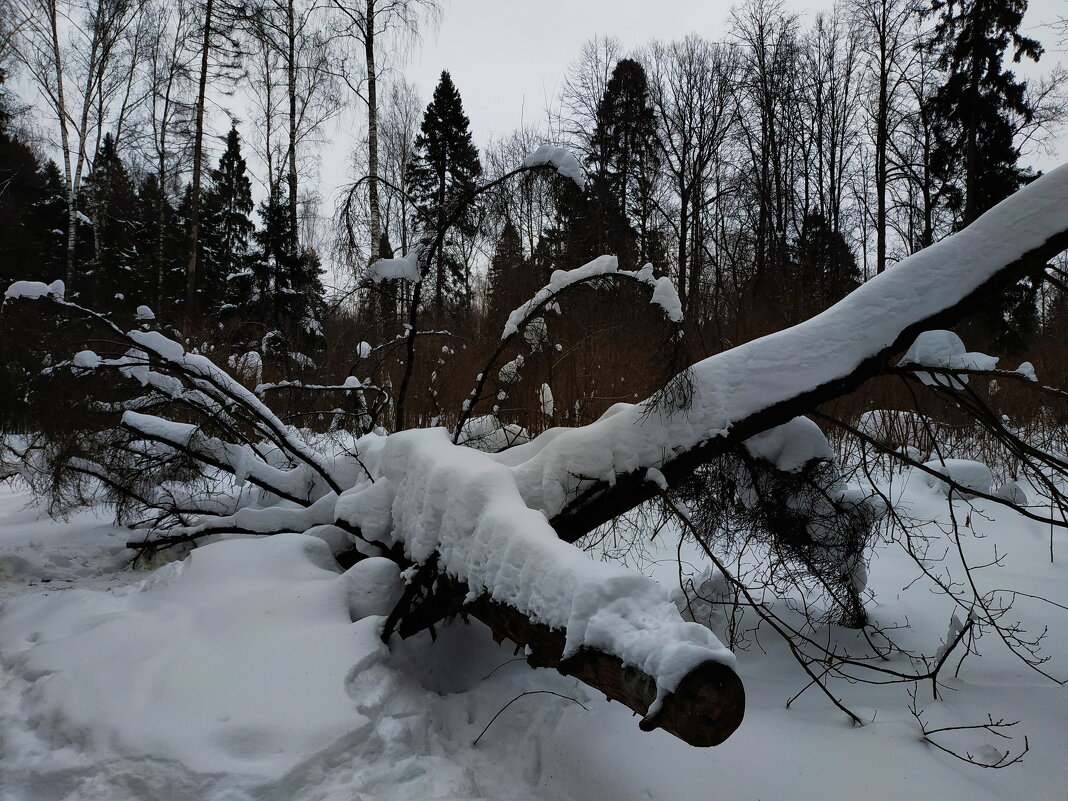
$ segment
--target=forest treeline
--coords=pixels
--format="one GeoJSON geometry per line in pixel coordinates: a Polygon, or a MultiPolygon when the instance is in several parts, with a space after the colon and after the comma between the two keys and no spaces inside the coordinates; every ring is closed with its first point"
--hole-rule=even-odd
{"type": "MultiPolygon", "coordinates": [[[[1065,78],[1058,69],[1028,83],[1015,74],[1020,62],[1039,61],[1044,47],[1022,32],[1026,0],[851,0],[808,19],[776,0],[750,0],[733,8],[727,28],[626,50],[614,39],[594,37],[578,53],[544,122],[477,147],[458,87],[444,70],[427,106],[403,77],[400,54],[441,12],[434,0],[251,0],[75,0],[0,0],[0,282],[64,279],[68,297],[126,324],[139,321],[182,331],[190,344],[240,368],[256,365],[248,379],[316,377],[322,386],[370,378],[387,398],[416,350],[402,347],[413,318],[425,333],[410,401],[413,424],[452,420],[509,313],[548,281],[552,270],[575,268],[606,252],[631,271],[646,264],[672,279],[682,308],[688,359],[715,352],[813,315],[898,260],[963,227],[1036,176],[1026,159],[1052,140],[1066,118],[1065,78]],[[356,107],[367,128],[353,144],[352,179],[324,220],[316,156],[331,121],[347,107],[356,107]],[[408,254],[429,230],[444,234],[412,311],[412,283],[368,280],[374,259],[408,254]],[[587,170],[585,185],[546,170],[495,183],[546,142],[568,148],[587,170]]],[[[565,319],[549,321],[551,338],[525,342],[523,384],[506,379],[492,412],[531,427],[588,420],[612,402],[646,396],[683,357],[662,347],[674,337],[638,291],[589,287],[579,292],[565,319]]],[[[1055,361],[1068,317],[1068,269],[1056,262],[1026,278],[964,327],[970,347],[1055,361]]],[[[309,400],[293,389],[293,415],[343,415],[351,397],[309,400]]],[[[8,409],[27,405],[26,376],[9,367],[3,392],[8,409]]]]}

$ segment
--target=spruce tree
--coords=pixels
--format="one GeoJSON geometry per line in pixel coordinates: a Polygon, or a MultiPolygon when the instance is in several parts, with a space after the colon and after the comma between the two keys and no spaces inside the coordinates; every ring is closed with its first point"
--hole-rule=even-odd
{"type": "MultiPolygon", "coordinates": [[[[1010,49],[1014,63],[1026,57],[1037,62],[1043,50],[1037,41],[1019,34],[1027,0],[933,0],[932,11],[940,13],[930,45],[938,55],[939,66],[947,72],[945,81],[931,101],[929,110],[935,121],[936,142],[930,166],[943,185],[948,207],[956,214],[958,230],[1021,187],[1033,175],[1018,164],[1020,153],[1013,140],[1018,121],[1031,119],[1032,111],[1026,102],[1026,86],[1002,62],[1010,49]]],[[[1001,301],[986,305],[967,326],[967,335],[980,346],[1018,348],[1037,325],[1036,294],[1039,282],[1024,280],[1010,289],[1001,301]]]]}
{"type": "Polygon", "coordinates": [[[48,196],[47,176],[42,172],[32,148],[5,130],[5,113],[0,103],[0,218],[4,232],[0,239],[0,286],[5,287],[14,280],[26,279],[51,281],[63,275],[62,269],[52,273],[49,257],[49,243],[50,233],[47,219],[41,213],[48,196]]]}
{"type": "Polygon", "coordinates": [[[862,277],[854,256],[840,231],[834,230],[823,215],[818,213],[809,213],[803,218],[801,234],[795,244],[794,286],[784,288],[784,300],[792,306],[795,321],[800,321],[829,307],[859,286],[862,277]]]}
{"type": "MultiPolygon", "coordinates": [[[[426,228],[436,233],[445,229],[450,217],[476,186],[475,180],[482,172],[478,151],[472,140],[468,118],[464,112],[461,98],[448,72],[443,71],[430,103],[425,111],[420,132],[416,139],[408,179],[426,228]]],[[[476,223],[474,209],[470,208],[450,229],[442,247],[437,254],[430,280],[434,310],[440,314],[449,306],[455,308],[466,300],[469,287],[469,267],[455,251],[453,235],[457,233],[468,235],[474,231],[476,223]]]]}
{"type": "Polygon", "coordinates": [[[643,67],[633,59],[621,59],[616,65],[598,106],[596,126],[591,137],[588,161],[592,207],[593,241],[595,251],[618,255],[621,264],[630,267],[650,259],[651,234],[648,223],[652,211],[651,183],[655,170],[655,117],[649,95],[647,76],[643,67]]]}
{"type": "Polygon", "coordinates": [[[488,320],[492,331],[500,328],[509,313],[532,296],[538,290],[540,282],[525,255],[518,231],[510,219],[506,219],[487,274],[488,320]]]}
{"type": "Polygon", "coordinates": [[[239,319],[268,325],[268,334],[260,341],[263,355],[284,359],[298,353],[306,355],[322,345],[320,320],[324,307],[321,262],[314,250],[308,249],[298,253],[292,251],[293,236],[287,199],[284,188],[279,184],[259,210],[263,224],[254,237],[261,248],[239,279],[228,283],[246,293],[252,302],[242,305],[239,319]]]}
{"type": "Polygon", "coordinates": [[[1026,57],[1037,62],[1043,50],[1036,40],[1021,36],[1018,31],[1028,4],[1025,0],[933,0],[932,11],[940,13],[930,45],[937,52],[939,66],[948,74],[931,102],[930,110],[934,118],[937,140],[932,159],[932,169],[947,185],[947,197],[953,211],[959,215],[959,228],[968,225],[989,208],[1017,190],[1030,176],[1018,163],[1020,153],[1014,142],[1015,122],[1030,119],[1033,114],[1025,99],[1026,83],[1018,81],[1011,70],[1006,69],[1002,61],[1011,48],[1015,63],[1026,57]]]}
{"type": "Polygon", "coordinates": [[[149,287],[146,303],[161,321],[174,322],[183,297],[185,276],[183,256],[187,236],[179,219],[179,213],[173,206],[160,185],[156,173],[149,173],[142,181],[137,191],[134,251],[135,268],[143,283],[149,287]]]}
{"type": "Polygon", "coordinates": [[[151,284],[135,269],[134,224],[136,213],[136,200],[133,184],[119,155],[113,137],[107,133],[83,186],[80,200],[91,223],[92,248],[86,266],[82,292],[89,297],[91,305],[98,310],[129,311],[151,299],[151,284]]]}
{"type": "Polygon", "coordinates": [[[212,170],[209,177],[209,185],[205,194],[200,235],[201,263],[197,292],[201,294],[197,306],[204,311],[218,310],[220,306],[235,307],[248,300],[248,296],[234,291],[237,287],[233,281],[247,272],[250,244],[254,226],[249,216],[254,207],[250,181],[246,173],[246,164],[240,150],[240,138],[236,128],[232,127],[227,137],[225,150],[216,169],[212,170]]]}

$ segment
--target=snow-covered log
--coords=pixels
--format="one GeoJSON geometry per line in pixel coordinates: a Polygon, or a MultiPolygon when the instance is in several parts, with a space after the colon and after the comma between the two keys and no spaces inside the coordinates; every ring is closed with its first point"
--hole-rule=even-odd
{"type": "Polygon", "coordinates": [[[389,550],[401,548],[406,559],[421,568],[432,567],[433,599],[422,614],[443,615],[463,608],[489,625],[496,635],[526,647],[531,662],[572,674],[643,715],[644,728],[663,728],[695,745],[713,745],[723,741],[739,725],[744,709],[744,692],[733,670],[734,657],[706,627],[683,621],[667,590],[652,580],[625,568],[591,560],[587,554],[557,538],[543,514],[525,504],[510,470],[485,453],[451,443],[445,429],[421,429],[361,440],[361,457],[374,481],[363,481],[338,497],[336,520],[389,550]]]}

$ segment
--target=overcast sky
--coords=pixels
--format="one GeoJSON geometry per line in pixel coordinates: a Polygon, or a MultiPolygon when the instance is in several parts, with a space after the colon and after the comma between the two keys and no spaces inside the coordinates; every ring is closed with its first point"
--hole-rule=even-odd
{"type": "MultiPolygon", "coordinates": [[[[410,58],[403,72],[418,86],[423,102],[428,102],[442,69],[449,69],[462,96],[477,144],[484,144],[492,136],[505,135],[523,123],[538,123],[545,117],[545,108],[560,86],[569,63],[576,58],[583,43],[595,35],[616,37],[627,51],[655,38],[670,40],[695,32],[711,40],[725,38],[731,3],[714,0],[494,0],[444,0],[442,22],[436,32],[426,31],[421,46],[410,58]]],[[[1039,66],[1043,72],[1066,57],[1057,48],[1053,32],[1040,26],[1059,16],[1068,16],[1068,0],[1032,0],[1025,19],[1026,33],[1042,41],[1048,49],[1039,66]]],[[[784,8],[801,14],[803,23],[821,10],[831,10],[833,0],[785,0],[784,8]]]]}

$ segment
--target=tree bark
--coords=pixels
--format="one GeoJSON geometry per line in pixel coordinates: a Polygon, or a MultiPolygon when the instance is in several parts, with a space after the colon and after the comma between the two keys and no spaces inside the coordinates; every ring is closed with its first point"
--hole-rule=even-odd
{"type": "Polygon", "coordinates": [[[76,234],[77,221],[74,182],[70,164],[70,154],[69,135],[66,116],[66,106],[63,77],[61,48],[59,39],[56,1],[52,0],[48,5],[54,64],[56,75],[56,92],[63,156],[66,202],[68,212],[65,273],[66,291],[71,292],[73,285],[75,262],[76,234]]]}
{"type": "MultiPolygon", "coordinates": [[[[527,649],[527,662],[533,666],[552,668],[565,675],[571,675],[642,716],[639,726],[644,732],[661,728],[692,746],[707,747],[721,744],[738,728],[744,716],[745,696],[741,680],[729,666],[713,661],[704,662],[687,675],[676,690],[665,698],[659,711],[651,716],[645,715],[658,694],[654,678],[635,667],[626,665],[615,655],[584,647],[567,659],[562,658],[566,632],[534,622],[517,610],[483,595],[465,607],[466,611],[490,627],[497,642],[506,638],[527,649]]],[[[466,585],[457,585],[466,592],[466,585]]]]}
{"type": "Polygon", "coordinates": [[[186,271],[185,304],[185,316],[189,321],[196,316],[196,293],[198,258],[201,174],[205,109],[205,101],[214,0],[207,0],[206,4],[202,43],[193,156],[193,171],[190,195],[190,226],[188,242],[188,257],[186,271]]]}
{"type": "Polygon", "coordinates": [[[701,663],[684,677],[674,692],[667,694],[655,715],[646,714],[658,695],[655,678],[634,666],[626,665],[617,655],[584,646],[567,658],[563,658],[567,632],[531,620],[526,614],[485,594],[466,602],[470,591],[467,585],[444,574],[433,574],[435,558],[425,563],[432,571],[424,575],[433,585],[433,597],[419,605],[414,615],[405,615],[396,631],[403,637],[419,632],[452,615],[469,615],[488,626],[498,644],[506,638],[525,650],[528,664],[537,668],[551,668],[565,675],[571,675],[642,716],[639,726],[643,731],[662,729],[692,746],[707,747],[721,744],[738,728],[744,716],[745,696],[742,682],[730,666],[711,660],[701,663]]]}
{"type": "Polygon", "coordinates": [[[293,0],[287,2],[287,73],[289,112],[289,137],[287,157],[288,161],[288,184],[289,194],[288,201],[290,221],[290,244],[291,253],[296,254],[299,250],[298,209],[298,179],[296,153],[297,129],[297,110],[296,61],[294,5],[293,0]]]}
{"type": "Polygon", "coordinates": [[[374,261],[378,256],[381,229],[378,190],[378,136],[376,71],[374,46],[375,6],[376,0],[366,0],[365,23],[365,56],[368,85],[367,97],[368,115],[368,199],[370,219],[370,261],[374,261]]]}

